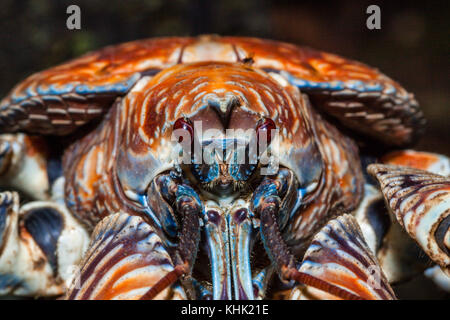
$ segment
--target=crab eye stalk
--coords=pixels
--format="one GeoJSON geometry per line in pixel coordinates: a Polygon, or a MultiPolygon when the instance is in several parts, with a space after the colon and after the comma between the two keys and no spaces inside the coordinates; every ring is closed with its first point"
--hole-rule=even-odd
{"type": "Polygon", "coordinates": [[[275,130],[276,128],[275,122],[272,119],[268,118],[262,118],[258,123],[256,127],[256,132],[258,140],[258,141],[265,136],[267,140],[266,139],[267,144],[270,144],[272,137],[272,130],[275,130]]]}
{"type": "Polygon", "coordinates": [[[173,131],[176,137],[178,137],[178,143],[182,143],[185,139],[190,139],[191,144],[192,143],[194,139],[194,129],[190,120],[186,118],[180,118],[175,121],[175,122],[173,126],[173,131]]]}

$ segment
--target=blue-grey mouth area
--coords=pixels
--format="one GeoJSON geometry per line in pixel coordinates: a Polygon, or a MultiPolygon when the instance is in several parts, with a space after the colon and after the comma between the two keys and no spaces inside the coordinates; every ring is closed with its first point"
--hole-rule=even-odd
{"type": "Polygon", "coordinates": [[[223,139],[215,139],[203,140],[202,143],[202,147],[214,147],[220,149],[225,150],[228,148],[247,146],[249,142],[247,139],[241,138],[225,138],[223,139]]]}
{"type": "Polygon", "coordinates": [[[224,214],[218,210],[207,210],[204,219],[204,233],[207,244],[206,248],[211,267],[212,297],[217,300],[228,300],[232,299],[247,300],[254,300],[251,264],[251,256],[252,244],[257,233],[253,226],[252,218],[249,212],[246,208],[239,208],[224,214]]]}

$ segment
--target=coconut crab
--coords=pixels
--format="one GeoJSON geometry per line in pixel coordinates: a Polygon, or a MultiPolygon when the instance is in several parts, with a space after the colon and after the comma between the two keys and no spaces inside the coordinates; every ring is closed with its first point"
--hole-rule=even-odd
{"type": "Polygon", "coordinates": [[[64,295],[68,299],[252,299],[275,298],[306,299],[396,299],[390,285],[423,271],[433,260],[444,283],[450,267],[449,200],[449,160],[443,156],[409,150],[399,151],[371,160],[360,153],[356,142],[371,141],[398,148],[413,143],[423,130],[424,118],[414,97],[393,80],[365,65],[331,54],[279,42],[249,38],[207,36],[196,38],[163,38],[137,41],[103,49],[34,75],[21,82],[0,104],[0,180],[4,191],[0,195],[0,292],[6,294],[42,296],[64,295]],[[365,174],[365,164],[373,162],[367,170],[382,186],[365,174]]]}

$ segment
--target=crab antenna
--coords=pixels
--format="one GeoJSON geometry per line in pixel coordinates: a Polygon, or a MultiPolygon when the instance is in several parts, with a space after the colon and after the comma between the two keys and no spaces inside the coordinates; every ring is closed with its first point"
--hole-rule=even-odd
{"type": "Polygon", "coordinates": [[[167,274],[161,279],[141,297],[140,300],[151,300],[155,297],[162,291],[173,284],[175,282],[183,275],[187,273],[189,269],[189,267],[186,263],[181,265],[177,265],[174,270],[173,270],[167,274]]]}
{"type": "Polygon", "coordinates": [[[280,233],[276,217],[279,207],[276,198],[270,197],[265,199],[260,212],[261,222],[261,232],[264,243],[269,252],[271,259],[275,264],[282,278],[289,280],[293,280],[297,282],[302,283],[337,296],[343,299],[354,300],[365,300],[365,299],[329,283],[305,273],[297,271],[295,261],[295,257],[291,254],[280,233]]]}
{"type": "Polygon", "coordinates": [[[194,264],[198,248],[200,236],[199,214],[201,211],[201,207],[195,199],[191,196],[181,196],[177,198],[177,207],[183,218],[183,225],[179,237],[179,241],[178,248],[175,255],[175,268],[161,279],[140,298],[140,300],[150,300],[157,296],[161,292],[170,286],[184,275],[189,274],[191,267],[194,264]]]}
{"type": "Polygon", "coordinates": [[[305,273],[299,271],[295,269],[287,270],[287,277],[290,279],[329,293],[345,300],[366,300],[366,299],[340,288],[339,287],[324,281],[320,279],[305,273]]]}

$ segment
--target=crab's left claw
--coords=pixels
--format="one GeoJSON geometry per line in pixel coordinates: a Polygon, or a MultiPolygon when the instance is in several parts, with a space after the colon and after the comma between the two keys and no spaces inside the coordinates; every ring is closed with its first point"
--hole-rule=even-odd
{"type": "Polygon", "coordinates": [[[334,299],[338,298],[349,299],[388,300],[395,299],[395,295],[377,261],[364,240],[360,229],[354,217],[347,214],[330,221],[316,234],[306,252],[298,272],[293,272],[295,278],[309,286],[300,286],[293,290],[290,299],[334,299]]]}
{"type": "MultiPolygon", "coordinates": [[[[161,239],[149,224],[145,222],[141,217],[133,216],[123,213],[117,213],[102,220],[96,228],[92,236],[92,241],[78,275],[74,280],[67,293],[66,299],[94,300],[108,300],[112,299],[133,300],[142,298],[151,288],[168,274],[174,270],[174,265],[161,239]]],[[[160,299],[186,299],[186,295],[180,285],[174,284],[161,291],[155,298],[160,299]]]]}
{"type": "Polygon", "coordinates": [[[433,261],[440,265],[445,274],[450,275],[450,179],[446,177],[421,170],[400,166],[392,165],[372,164],[367,169],[369,173],[377,179],[380,185],[389,210],[393,213],[399,223],[427,254],[433,261]]]}

